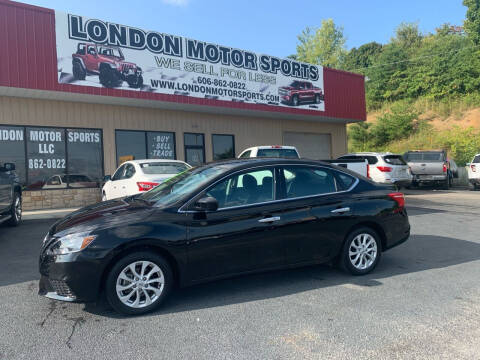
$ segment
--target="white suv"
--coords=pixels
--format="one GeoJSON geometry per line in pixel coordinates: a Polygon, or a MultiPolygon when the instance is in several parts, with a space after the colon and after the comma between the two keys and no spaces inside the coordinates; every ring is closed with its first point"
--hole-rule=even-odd
{"type": "Polygon", "coordinates": [[[472,185],[474,190],[480,189],[480,154],[476,154],[472,160],[471,163],[467,163],[468,171],[468,177],[469,181],[472,185]]]}
{"type": "Polygon", "coordinates": [[[360,152],[362,153],[353,153],[342,156],[339,159],[351,160],[356,159],[368,160],[368,165],[367,176],[375,182],[387,184],[393,184],[400,188],[401,187],[407,187],[411,185],[412,177],[409,167],[401,155],[389,153],[360,152]]]}
{"type": "Polygon", "coordinates": [[[266,146],[258,146],[249,148],[244,150],[237,158],[247,158],[264,157],[287,158],[296,158],[296,159],[300,158],[299,154],[297,150],[294,146],[272,145],[266,146]]]}

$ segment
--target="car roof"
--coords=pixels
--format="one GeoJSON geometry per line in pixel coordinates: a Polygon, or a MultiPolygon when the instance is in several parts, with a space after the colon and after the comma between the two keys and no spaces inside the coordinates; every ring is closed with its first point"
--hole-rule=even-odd
{"type": "MultiPolygon", "coordinates": [[[[303,159],[289,158],[267,157],[257,157],[255,158],[244,158],[224,160],[216,161],[207,163],[207,164],[203,166],[211,166],[211,167],[220,165],[228,167],[232,169],[237,169],[248,168],[252,166],[285,165],[305,164],[306,165],[319,165],[332,168],[337,167],[327,162],[316,160],[303,159]]],[[[343,168],[340,169],[344,170],[343,168]]]]}
{"type": "Polygon", "coordinates": [[[179,160],[159,159],[140,159],[138,160],[131,160],[124,162],[127,163],[137,164],[148,163],[174,163],[187,164],[183,161],[179,160]]]}
{"type": "Polygon", "coordinates": [[[250,150],[257,149],[290,149],[297,150],[296,147],[292,146],[282,145],[262,145],[260,146],[256,146],[245,149],[243,152],[250,150]]]}
{"type": "Polygon", "coordinates": [[[357,152],[353,153],[350,153],[345,156],[352,155],[350,156],[361,155],[367,155],[376,156],[393,155],[398,155],[400,154],[395,154],[391,152],[357,152]]]}

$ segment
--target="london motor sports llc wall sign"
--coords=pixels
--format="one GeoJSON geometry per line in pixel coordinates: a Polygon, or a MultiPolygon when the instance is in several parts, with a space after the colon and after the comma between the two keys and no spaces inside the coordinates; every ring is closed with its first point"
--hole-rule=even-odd
{"type": "Polygon", "coordinates": [[[91,86],[189,96],[203,98],[299,108],[320,111],[325,111],[323,74],[323,68],[319,66],[214,44],[137,28],[61,12],[55,12],[58,71],[58,82],[82,86],[91,86]]]}

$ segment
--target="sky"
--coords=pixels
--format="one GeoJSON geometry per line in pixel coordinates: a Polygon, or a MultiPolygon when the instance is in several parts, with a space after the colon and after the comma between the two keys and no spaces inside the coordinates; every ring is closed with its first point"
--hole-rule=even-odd
{"type": "Polygon", "coordinates": [[[27,3],[117,23],[195,39],[284,58],[296,52],[297,36],[307,26],[313,27],[320,26],[322,19],[332,18],[336,25],[343,27],[348,49],[373,41],[386,44],[393,35],[396,27],[402,22],[418,22],[421,32],[432,32],[444,22],[462,26],[466,11],[461,0],[326,0],[278,0],[274,1],[258,0],[233,1],[229,0],[97,0],[68,1],[64,0],[22,0],[27,3]]]}

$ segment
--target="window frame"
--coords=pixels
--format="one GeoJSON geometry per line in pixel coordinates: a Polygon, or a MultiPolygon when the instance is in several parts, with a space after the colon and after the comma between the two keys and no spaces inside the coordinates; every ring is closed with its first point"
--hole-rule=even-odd
{"type": "Polygon", "coordinates": [[[177,210],[178,213],[198,213],[199,211],[193,209],[195,202],[202,198],[210,188],[232,176],[239,173],[252,171],[254,169],[266,169],[270,167],[274,167],[274,184],[275,200],[269,201],[248,205],[244,205],[218,209],[216,212],[234,209],[246,208],[251,207],[284,202],[289,202],[307,198],[314,198],[350,192],[357,186],[360,181],[357,177],[342,171],[321,165],[305,164],[274,164],[270,165],[259,165],[245,169],[238,170],[221,177],[187,200],[177,210]],[[279,188],[281,180],[280,178],[281,167],[286,167],[295,166],[306,166],[318,168],[324,170],[331,171],[335,174],[337,172],[345,174],[353,178],[354,180],[353,184],[348,189],[334,192],[332,193],[328,193],[291,198],[276,199],[279,193],[279,188]]]}
{"type": "MultiPolygon", "coordinates": [[[[228,136],[232,138],[232,143],[233,157],[230,159],[234,159],[236,158],[235,143],[235,135],[233,134],[225,134],[213,133],[211,134],[212,148],[212,160],[215,161],[216,161],[215,156],[215,148],[214,137],[217,136],[228,136]]],[[[219,159],[217,160],[221,160],[223,159],[219,159]]]]}
{"type": "MultiPolygon", "coordinates": [[[[54,189],[50,188],[44,189],[28,189],[29,184],[28,163],[27,133],[27,128],[63,129],[65,136],[65,151],[66,173],[63,175],[72,175],[68,173],[69,165],[68,152],[69,154],[68,143],[68,137],[69,129],[74,130],[92,130],[100,132],[101,148],[101,178],[105,177],[105,167],[104,144],[104,134],[102,128],[81,127],[69,126],[67,127],[63,126],[59,126],[27,125],[18,125],[6,124],[0,123],[0,128],[1,126],[10,127],[15,127],[23,130],[23,144],[24,148],[25,170],[25,184],[21,186],[23,187],[25,191],[54,191],[60,189],[54,189]]],[[[74,189],[79,189],[77,188],[72,188],[67,181],[67,187],[59,190],[74,189]]],[[[87,187],[90,188],[97,188],[101,189],[102,179],[98,180],[99,186],[97,187],[87,187]]]]}
{"type": "Polygon", "coordinates": [[[188,163],[187,158],[187,149],[201,149],[203,152],[203,159],[202,164],[205,164],[206,162],[205,140],[205,134],[203,133],[199,133],[185,132],[183,133],[184,151],[184,160],[187,164],[188,163]],[[201,145],[186,145],[185,140],[185,135],[201,135],[203,139],[203,146],[201,145]]]}
{"type": "MultiPolygon", "coordinates": [[[[177,154],[176,133],[171,131],[152,130],[120,129],[115,129],[115,151],[116,163],[117,169],[120,165],[118,162],[118,155],[117,136],[116,138],[117,132],[135,132],[144,133],[145,141],[145,153],[146,155],[145,160],[152,159],[159,159],[157,158],[150,158],[149,156],[148,145],[148,133],[166,133],[171,134],[173,139],[174,153],[174,158],[172,159],[164,159],[167,160],[178,160],[177,154]]],[[[136,160],[141,160],[139,159],[133,159],[136,160]]]]}

